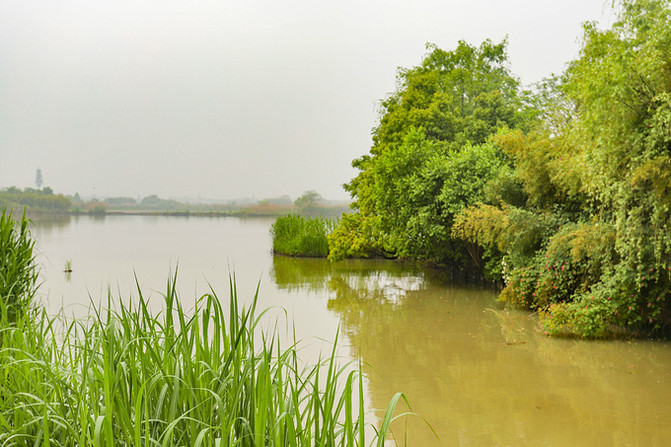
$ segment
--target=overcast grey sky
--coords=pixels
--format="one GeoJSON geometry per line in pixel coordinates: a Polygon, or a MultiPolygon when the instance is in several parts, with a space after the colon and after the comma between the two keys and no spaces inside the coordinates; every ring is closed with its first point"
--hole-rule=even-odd
{"type": "Polygon", "coordinates": [[[341,185],[356,175],[350,161],[370,150],[371,131],[377,120],[378,102],[395,88],[396,67],[420,64],[427,41],[449,51],[460,38],[476,45],[487,37],[499,42],[508,34],[511,70],[526,84],[560,71],[578,54],[581,22],[597,20],[605,27],[613,23],[608,0],[417,0],[409,1],[351,0],[328,1],[310,0],[207,0],[4,0],[0,4],[0,186],[34,186],[36,168],[41,167],[45,185],[66,194],[143,197],[154,192],[163,197],[217,198],[295,196],[311,188],[328,198],[347,198],[341,185]]]}

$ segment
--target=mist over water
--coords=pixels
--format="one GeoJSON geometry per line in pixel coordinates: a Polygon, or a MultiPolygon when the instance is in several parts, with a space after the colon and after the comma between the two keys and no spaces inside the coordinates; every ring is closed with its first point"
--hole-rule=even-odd
{"type": "Polygon", "coordinates": [[[370,1],[308,2],[303,0],[250,2],[150,0],[105,2],[24,0],[0,3],[0,75],[4,83],[0,96],[0,145],[3,156],[13,162],[0,164],[0,186],[32,187],[36,168],[42,169],[45,184],[58,193],[96,196],[162,197],[204,199],[265,198],[288,194],[294,198],[307,190],[315,189],[328,199],[347,199],[341,186],[356,174],[350,162],[369,151],[372,128],[377,125],[379,102],[396,88],[396,67],[412,67],[421,61],[427,41],[449,51],[462,39],[476,45],[488,38],[498,43],[508,36],[511,69],[527,84],[563,70],[565,63],[577,56],[581,22],[595,20],[609,21],[608,9],[602,0],[538,1],[454,1],[378,2],[370,1]]]}

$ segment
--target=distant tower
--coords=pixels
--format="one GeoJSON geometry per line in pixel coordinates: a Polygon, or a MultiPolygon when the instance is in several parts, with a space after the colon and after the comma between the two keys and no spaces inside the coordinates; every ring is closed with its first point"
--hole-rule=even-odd
{"type": "Polygon", "coordinates": [[[43,183],[42,173],[40,168],[37,168],[36,172],[35,183],[37,187],[38,191],[40,189],[43,183]]]}

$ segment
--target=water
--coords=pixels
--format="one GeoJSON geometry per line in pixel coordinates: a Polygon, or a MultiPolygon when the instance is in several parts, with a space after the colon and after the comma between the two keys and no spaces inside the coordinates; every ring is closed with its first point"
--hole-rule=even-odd
{"type": "Polygon", "coordinates": [[[496,302],[493,291],[475,287],[457,286],[441,279],[439,274],[414,270],[389,261],[353,261],[331,264],[323,260],[272,257],[268,232],[272,220],[264,219],[109,216],[101,219],[82,216],[55,222],[37,222],[33,228],[43,280],[40,296],[51,311],[84,316],[90,303],[106,300],[109,286],[116,298],[136,295],[135,274],[144,294],[150,296],[158,312],[169,275],[178,265],[179,291],[185,303],[212,288],[223,298],[228,297],[229,274],[235,273],[240,298],[250,300],[258,286],[261,307],[272,307],[270,318],[277,320],[282,331],[294,324],[297,337],[304,341],[306,357],[315,357],[320,349],[326,349],[340,327],[340,354],[345,358],[362,358],[368,379],[366,389],[369,408],[385,408],[394,393],[404,391],[414,412],[422,416],[401,418],[394,428],[395,435],[411,446],[518,446],[529,445],[558,446],[629,445],[666,446],[671,438],[671,343],[647,341],[618,341],[596,342],[547,338],[541,333],[532,314],[506,309],[496,302]],[[69,259],[73,270],[69,277],[62,270],[69,259]]]}

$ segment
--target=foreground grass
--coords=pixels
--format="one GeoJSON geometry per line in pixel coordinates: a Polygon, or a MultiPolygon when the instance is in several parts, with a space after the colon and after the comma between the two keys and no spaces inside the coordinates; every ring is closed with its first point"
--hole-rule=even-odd
{"type": "Polygon", "coordinates": [[[20,317],[32,302],[36,289],[38,274],[33,253],[34,243],[30,236],[28,229],[28,221],[24,212],[20,221],[14,222],[11,212],[4,207],[0,213],[0,317],[10,322],[20,317]]]}
{"type": "MultiPolygon", "coordinates": [[[[99,312],[95,309],[87,320],[75,320],[63,325],[61,320],[47,316],[44,310],[34,311],[10,325],[5,318],[0,325],[0,445],[126,446],[337,446],[366,445],[363,393],[360,371],[335,364],[335,352],[314,367],[300,367],[296,345],[282,350],[276,333],[259,336],[259,322],[264,313],[256,314],[256,297],[248,309],[239,307],[234,281],[230,285],[231,298],[226,309],[214,292],[200,297],[194,310],[187,313],[178,299],[173,278],[165,295],[165,311],[156,316],[151,314],[140,290],[136,306],[122,305],[118,311],[99,312]]],[[[396,402],[402,396],[398,395],[393,399],[379,429],[369,444],[383,445],[396,402]]]]}
{"type": "Polygon", "coordinates": [[[336,224],[333,220],[317,217],[309,218],[296,215],[286,215],[278,218],[272,226],[271,231],[273,250],[276,253],[293,256],[316,257],[327,257],[329,253],[329,249],[327,235],[335,228],[336,224]]]}

